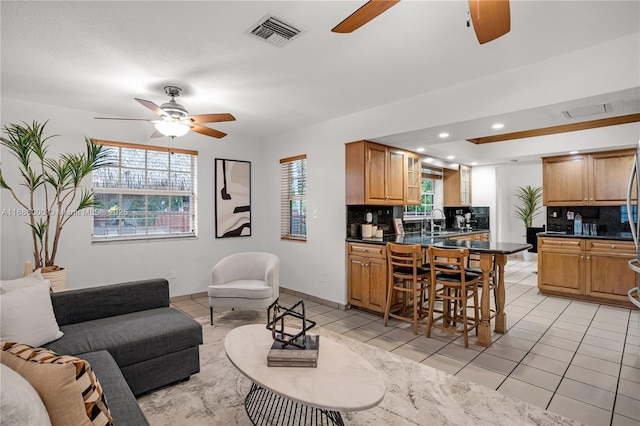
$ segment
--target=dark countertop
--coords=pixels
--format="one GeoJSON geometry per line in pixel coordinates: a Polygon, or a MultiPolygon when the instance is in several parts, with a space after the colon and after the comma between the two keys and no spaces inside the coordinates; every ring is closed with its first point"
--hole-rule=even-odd
{"type": "Polygon", "coordinates": [[[403,235],[390,235],[379,238],[346,238],[346,242],[355,242],[384,245],[388,242],[403,244],[419,244],[424,247],[432,246],[450,248],[468,248],[472,251],[478,253],[507,254],[511,254],[526,250],[532,247],[530,244],[501,242],[462,240],[455,240],[449,238],[465,235],[469,235],[486,233],[490,230],[475,230],[473,231],[457,232],[449,231],[445,233],[434,233],[434,236],[430,235],[422,236],[421,233],[411,233],[403,235]]]}
{"type": "Polygon", "coordinates": [[[548,237],[570,238],[593,239],[618,240],[627,241],[633,241],[631,232],[618,232],[604,233],[600,235],[579,235],[560,233],[546,232],[536,234],[537,236],[548,237]]]}

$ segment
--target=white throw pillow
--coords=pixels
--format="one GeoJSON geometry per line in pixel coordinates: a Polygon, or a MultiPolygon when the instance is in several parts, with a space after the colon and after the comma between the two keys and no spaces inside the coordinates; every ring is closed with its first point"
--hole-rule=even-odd
{"type": "Polygon", "coordinates": [[[64,336],[60,330],[54,314],[50,296],[49,285],[43,281],[39,283],[11,290],[0,294],[0,341],[22,342],[35,348],[64,336]]]}
{"type": "Polygon", "coordinates": [[[20,375],[4,364],[0,364],[0,424],[6,425],[23,426],[47,426],[51,425],[50,419],[47,411],[40,397],[31,384],[20,375]]]}
{"type": "Polygon", "coordinates": [[[41,274],[41,270],[39,268],[31,274],[17,279],[11,280],[4,280],[0,281],[0,294],[10,291],[23,288],[30,286],[37,285],[47,285],[50,289],[50,281],[43,278],[41,274]]]}

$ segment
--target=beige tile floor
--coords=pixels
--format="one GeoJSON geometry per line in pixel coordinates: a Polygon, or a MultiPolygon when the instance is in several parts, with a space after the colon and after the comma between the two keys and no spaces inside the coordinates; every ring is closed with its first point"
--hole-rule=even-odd
{"type": "MultiPolygon", "coordinates": [[[[515,256],[507,263],[505,273],[508,334],[494,334],[492,347],[486,348],[476,345],[472,336],[469,348],[465,348],[461,337],[432,331],[432,338],[425,338],[425,323],[420,324],[417,336],[413,334],[410,324],[393,320],[385,327],[380,316],[354,309],[344,311],[305,299],[307,313],[318,325],[415,361],[469,380],[577,420],[588,425],[640,425],[640,318],[639,311],[537,295],[537,264],[515,256]]],[[[209,316],[208,298],[202,297],[174,302],[175,306],[193,317],[209,316]]],[[[286,304],[296,302],[300,298],[283,292],[279,302],[286,304]]]]}

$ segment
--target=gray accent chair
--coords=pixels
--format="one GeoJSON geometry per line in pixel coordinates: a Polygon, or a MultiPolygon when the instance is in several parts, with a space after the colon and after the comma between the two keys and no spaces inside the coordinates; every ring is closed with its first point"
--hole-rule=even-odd
{"type": "Polygon", "coordinates": [[[211,321],[213,325],[213,313],[215,308],[226,308],[250,310],[256,310],[267,309],[279,296],[279,259],[275,254],[263,252],[244,252],[230,255],[220,260],[212,269],[212,284],[208,288],[211,321]]]}

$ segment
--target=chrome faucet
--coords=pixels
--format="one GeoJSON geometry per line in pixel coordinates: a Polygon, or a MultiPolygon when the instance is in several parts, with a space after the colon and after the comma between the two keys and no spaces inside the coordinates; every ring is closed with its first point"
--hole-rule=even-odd
{"type": "MultiPolygon", "coordinates": [[[[433,209],[431,213],[431,222],[430,220],[431,226],[431,233],[433,233],[436,226],[434,223],[435,218],[434,215],[436,211],[439,211],[441,213],[442,217],[441,219],[445,219],[446,217],[444,212],[440,209],[433,209]]],[[[441,225],[437,225],[439,231],[443,230],[441,225]]]]}

